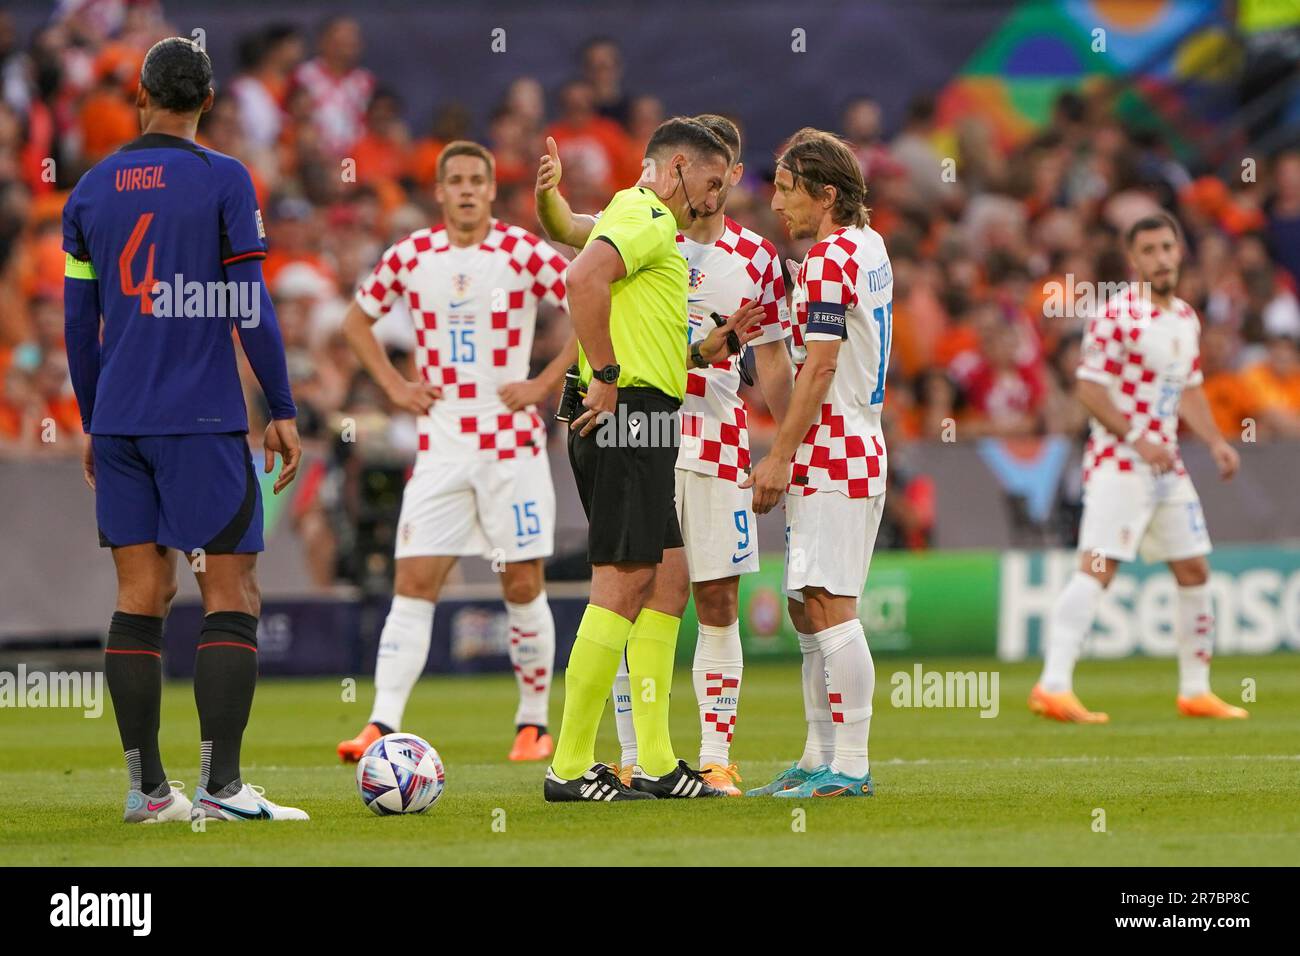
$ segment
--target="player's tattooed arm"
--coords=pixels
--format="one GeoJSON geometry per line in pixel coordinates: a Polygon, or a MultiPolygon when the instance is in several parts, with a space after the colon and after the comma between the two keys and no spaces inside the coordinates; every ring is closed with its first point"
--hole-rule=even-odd
{"type": "Polygon", "coordinates": [[[499,396],[505,405],[512,411],[517,411],[539,403],[548,395],[560,392],[566,370],[578,361],[578,341],[576,333],[571,333],[564,347],[535,378],[504,384],[498,391],[499,396]]]}
{"type": "Polygon", "coordinates": [[[556,144],[553,138],[548,136],[546,140],[548,153],[540,159],[535,189],[537,214],[544,230],[550,239],[580,249],[584,246],[596,222],[595,216],[574,213],[559,191],[562,169],[556,144]]]}
{"type": "Polygon", "coordinates": [[[392,404],[401,409],[419,415],[426,414],[436,399],[441,397],[441,390],[425,382],[410,382],[393,365],[382,345],[374,334],[372,327],[373,321],[354,300],[349,307],[342,325],[344,336],[360,363],[382,389],[392,404]]]}
{"type": "Polygon", "coordinates": [[[1216,426],[1208,400],[1200,385],[1185,388],[1180,398],[1179,417],[1195,435],[1207,444],[1223,480],[1230,480],[1238,471],[1240,464],[1239,454],[1223,437],[1216,426]]]}
{"type": "Polygon", "coordinates": [[[1077,380],[1076,396],[1088,412],[1108,430],[1124,441],[1129,443],[1134,450],[1152,469],[1155,474],[1161,474],[1173,468],[1175,463],[1175,454],[1169,446],[1143,437],[1130,438],[1131,425],[1128,418],[1114,403],[1109,396],[1107,386],[1082,377],[1077,380]]]}
{"type": "Polygon", "coordinates": [[[788,411],[769,453],[751,472],[741,487],[753,487],[753,508],[756,513],[765,514],[777,504],[789,483],[791,471],[791,462],[804,436],[817,419],[835,373],[842,339],[817,338],[805,341],[807,356],[799,375],[795,380],[788,411]]]}

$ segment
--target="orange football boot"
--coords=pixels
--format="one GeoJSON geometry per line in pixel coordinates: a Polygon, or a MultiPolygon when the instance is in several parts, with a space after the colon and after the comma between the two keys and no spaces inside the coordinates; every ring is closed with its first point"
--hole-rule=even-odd
{"type": "Polygon", "coordinates": [[[513,745],[507,759],[513,761],[533,761],[545,759],[552,755],[554,748],[551,736],[535,725],[528,725],[519,729],[513,745]]]}
{"type": "Polygon", "coordinates": [[[616,762],[608,765],[613,773],[618,777],[625,787],[630,787],[634,764],[622,765],[616,762]]]}
{"type": "Polygon", "coordinates": [[[354,739],[339,742],[337,749],[338,754],[343,763],[354,763],[358,762],[370,745],[385,734],[375,723],[369,723],[354,739]]]}
{"type": "Polygon", "coordinates": [[[1211,692],[1191,697],[1177,696],[1177,706],[1181,715],[1189,717],[1201,717],[1221,719],[1247,719],[1250,713],[1243,708],[1229,704],[1211,692]]]}
{"type": "Polygon", "coordinates": [[[1053,693],[1046,691],[1040,684],[1036,684],[1030,694],[1028,704],[1030,711],[1037,715],[1063,722],[1072,723],[1104,724],[1109,722],[1108,714],[1088,711],[1072,691],[1053,693]]]}
{"type": "Polygon", "coordinates": [[[742,779],[735,764],[724,765],[717,763],[709,763],[701,766],[700,770],[708,784],[728,796],[743,796],[742,792],[737,785],[742,779]]]}

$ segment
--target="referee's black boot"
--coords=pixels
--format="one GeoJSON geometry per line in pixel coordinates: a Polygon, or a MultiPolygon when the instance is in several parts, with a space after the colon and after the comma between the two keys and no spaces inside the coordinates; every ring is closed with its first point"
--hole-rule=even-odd
{"type": "Polygon", "coordinates": [[[640,766],[634,767],[631,782],[631,788],[640,793],[664,799],[682,799],[726,796],[723,791],[716,789],[707,783],[701,771],[689,767],[685,760],[679,759],[677,766],[673,771],[658,777],[649,776],[640,766]]]}
{"type": "Polygon", "coordinates": [[[651,799],[654,795],[650,793],[642,793],[624,786],[611,767],[598,762],[579,777],[566,781],[556,775],[551,767],[547,769],[544,786],[544,799],[548,802],[566,802],[581,801],[604,802],[651,799]]]}

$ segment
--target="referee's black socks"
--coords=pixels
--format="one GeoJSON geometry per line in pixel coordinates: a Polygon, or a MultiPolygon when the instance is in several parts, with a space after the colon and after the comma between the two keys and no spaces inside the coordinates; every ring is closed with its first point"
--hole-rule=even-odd
{"type": "Polygon", "coordinates": [[[167,783],[158,745],[162,683],[161,651],[163,626],[163,617],[115,611],[111,621],[105,651],[104,675],[113,704],[128,770],[129,787],[157,797],[166,793],[167,783]]]}
{"type": "Polygon", "coordinates": [[[194,691],[200,723],[201,741],[201,764],[199,786],[213,796],[233,796],[242,786],[239,767],[241,742],[251,709],[257,677],[257,617],[242,612],[218,611],[205,615],[199,638],[194,677],[194,691]]]}

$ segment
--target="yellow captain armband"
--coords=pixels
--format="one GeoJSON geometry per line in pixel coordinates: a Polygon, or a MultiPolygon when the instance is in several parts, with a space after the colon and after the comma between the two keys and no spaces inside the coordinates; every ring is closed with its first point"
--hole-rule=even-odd
{"type": "Polygon", "coordinates": [[[68,253],[65,259],[65,278],[88,280],[96,280],[97,276],[92,262],[88,260],[81,260],[68,253]]]}

